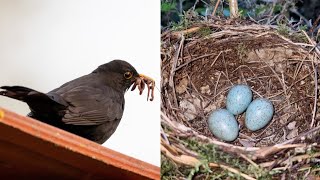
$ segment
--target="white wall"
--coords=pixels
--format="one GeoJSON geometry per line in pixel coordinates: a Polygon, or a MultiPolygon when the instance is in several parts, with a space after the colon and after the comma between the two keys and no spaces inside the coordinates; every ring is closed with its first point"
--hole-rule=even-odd
{"type": "MultiPolygon", "coordinates": [[[[108,0],[0,0],[0,85],[23,85],[46,93],[66,82],[85,74],[89,73],[99,65],[114,59],[124,59],[131,63],[139,72],[155,78],[159,88],[160,72],[160,2],[151,0],[116,0],[112,1],[108,0]]],[[[160,162],[160,140],[159,136],[160,122],[160,93],[157,89],[154,102],[146,101],[146,90],[142,96],[138,96],[138,91],[133,92],[128,91],[126,95],[126,104],[123,118],[116,132],[104,145],[109,148],[159,166],[160,162]]],[[[23,103],[0,96],[0,106],[24,115],[28,112],[28,107],[23,103]]]]}

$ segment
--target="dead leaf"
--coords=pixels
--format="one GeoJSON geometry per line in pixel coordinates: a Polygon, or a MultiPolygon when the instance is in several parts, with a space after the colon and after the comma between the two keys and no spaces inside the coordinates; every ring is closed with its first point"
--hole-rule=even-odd
{"type": "Polygon", "coordinates": [[[297,121],[294,121],[290,122],[287,126],[287,127],[289,130],[293,130],[295,128],[296,122],[297,121]]]}
{"type": "Polygon", "coordinates": [[[184,111],[184,113],[183,113],[186,119],[187,117],[187,120],[193,120],[196,116],[196,109],[195,105],[187,100],[183,99],[184,100],[180,101],[180,106],[184,111]]]}
{"type": "Polygon", "coordinates": [[[204,86],[200,87],[200,90],[202,94],[209,94],[210,93],[210,89],[209,85],[204,86]]]}
{"type": "Polygon", "coordinates": [[[286,138],[289,139],[291,139],[297,136],[298,134],[298,129],[293,129],[295,130],[290,131],[286,138]]]}
{"type": "Polygon", "coordinates": [[[188,79],[187,78],[183,78],[176,87],[176,91],[178,94],[182,94],[182,93],[186,92],[188,83],[188,79]]]}
{"type": "Polygon", "coordinates": [[[249,140],[245,139],[239,139],[239,143],[241,144],[245,147],[254,147],[255,145],[255,143],[249,140]]]}

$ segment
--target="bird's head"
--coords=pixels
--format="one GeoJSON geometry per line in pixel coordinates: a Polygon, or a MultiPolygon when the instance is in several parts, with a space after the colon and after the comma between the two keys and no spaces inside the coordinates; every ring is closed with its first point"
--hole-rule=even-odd
{"type": "MultiPolygon", "coordinates": [[[[153,94],[153,88],[154,84],[154,80],[144,75],[138,73],[134,67],[132,65],[125,61],[121,60],[114,60],[100,66],[95,70],[94,69],[93,73],[101,73],[106,74],[106,78],[112,85],[114,87],[124,92],[128,90],[132,84],[134,84],[134,88],[133,89],[137,86],[139,87],[140,93],[141,94],[144,88],[144,85],[147,84],[148,89],[148,93],[150,89],[150,86],[153,94]]],[[[149,92],[148,95],[149,97],[149,92]]],[[[151,100],[153,99],[152,97],[151,100]]]]}

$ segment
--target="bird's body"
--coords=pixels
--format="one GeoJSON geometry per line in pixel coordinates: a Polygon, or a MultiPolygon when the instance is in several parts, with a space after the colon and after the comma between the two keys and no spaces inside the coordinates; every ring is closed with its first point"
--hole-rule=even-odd
{"type": "Polygon", "coordinates": [[[33,118],[65,130],[83,137],[101,144],[107,140],[115,131],[122,117],[124,109],[124,95],[127,90],[140,76],[132,65],[124,61],[118,60],[114,60],[99,67],[91,73],[66,83],[59,87],[47,93],[42,93],[35,90],[20,86],[1,86],[0,95],[5,96],[26,102],[29,105],[31,112],[27,115],[33,118]]]}

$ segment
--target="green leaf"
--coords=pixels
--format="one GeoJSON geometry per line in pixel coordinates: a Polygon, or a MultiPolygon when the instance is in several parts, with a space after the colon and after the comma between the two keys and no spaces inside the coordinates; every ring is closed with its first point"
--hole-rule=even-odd
{"type": "Polygon", "coordinates": [[[176,3],[174,2],[170,3],[166,2],[162,3],[161,4],[161,11],[164,12],[169,12],[171,10],[175,9],[176,5],[176,3]]]}
{"type": "Polygon", "coordinates": [[[196,8],[195,11],[200,14],[204,16],[206,15],[206,8],[204,7],[198,7],[200,8],[196,8]]]}
{"type": "Polygon", "coordinates": [[[282,5],[280,4],[276,4],[274,8],[274,9],[273,13],[276,14],[276,13],[280,13],[282,9],[282,5]]]}

